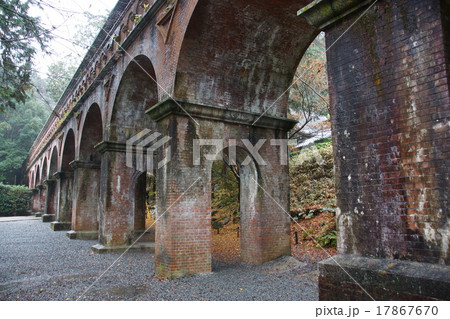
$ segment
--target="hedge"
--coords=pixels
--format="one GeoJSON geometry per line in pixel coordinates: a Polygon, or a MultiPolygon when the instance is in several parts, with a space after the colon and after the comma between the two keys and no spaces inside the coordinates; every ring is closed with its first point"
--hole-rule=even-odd
{"type": "Polygon", "coordinates": [[[5,185],[0,183],[0,216],[19,216],[28,215],[31,205],[31,192],[27,187],[23,186],[15,186],[5,185]]]}

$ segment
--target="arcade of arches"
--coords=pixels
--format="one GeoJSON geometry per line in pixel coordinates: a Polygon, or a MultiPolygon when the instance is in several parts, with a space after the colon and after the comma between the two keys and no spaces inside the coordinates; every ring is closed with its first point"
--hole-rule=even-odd
{"type": "Polygon", "coordinates": [[[356,1],[332,0],[222,0],[159,0],[147,1],[119,0],[106,23],[30,151],[28,170],[29,187],[34,190],[33,207],[54,230],[67,230],[70,239],[96,238],[99,243],[92,248],[99,252],[122,249],[139,239],[137,247],[154,250],[157,276],[168,278],[211,271],[211,161],[207,160],[212,147],[200,147],[200,161],[195,160],[196,140],[221,140],[226,151],[233,150],[240,176],[241,254],[244,261],[260,264],[290,254],[289,219],[289,178],[287,165],[280,165],[287,157],[284,143],[268,143],[283,140],[296,122],[287,118],[288,89],[302,55],[319,32],[324,31],[326,38],[338,210],[338,256],[320,264],[319,290],[321,300],[370,298],[360,289],[359,282],[374,299],[434,300],[448,298],[450,287],[449,217],[450,125],[450,3],[445,0],[356,1]],[[156,178],[156,230],[145,235],[145,195],[148,184],[144,167],[156,178]],[[158,142],[144,150],[153,140],[158,142]]]}

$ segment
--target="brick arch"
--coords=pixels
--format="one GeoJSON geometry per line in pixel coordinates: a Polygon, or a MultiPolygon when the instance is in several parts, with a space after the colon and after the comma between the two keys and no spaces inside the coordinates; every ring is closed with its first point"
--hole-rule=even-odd
{"type": "Polygon", "coordinates": [[[75,134],[73,129],[69,129],[66,133],[62,144],[61,155],[61,171],[73,171],[69,163],[76,159],[75,158],[75,146],[76,148],[75,134]]]}
{"type": "Polygon", "coordinates": [[[37,165],[35,171],[36,172],[35,177],[35,187],[40,184],[41,180],[40,175],[41,177],[40,172],[40,167],[41,166],[37,165]]]}
{"type": "Polygon", "coordinates": [[[296,69],[304,52],[317,35],[318,30],[297,17],[295,13],[299,7],[306,5],[310,1],[282,0],[260,1],[256,0],[226,1],[205,0],[198,2],[189,23],[180,52],[175,83],[174,96],[179,99],[206,105],[217,105],[259,113],[275,104],[268,112],[268,115],[286,116],[288,94],[283,94],[290,86],[296,69]],[[219,17],[216,12],[221,12],[219,17]]]}
{"type": "Polygon", "coordinates": [[[158,89],[155,71],[152,63],[148,57],[144,55],[138,55],[130,62],[122,76],[115,98],[114,105],[110,116],[109,127],[109,139],[115,141],[125,141],[132,136],[145,128],[151,127],[151,121],[145,113],[146,109],[151,107],[158,103],[158,89]]]}
{"type": "Polygon", "coordinates": [[[58,170],[58,161],[59,163],[58,154],[58,148],[55,144],[51,150],[49,164],[49,177],[52,177],[54,173],[56,173],[58,170]]]}
{"type": "Polygon", "coordinates": [[[46,155],[43,159],[42,165],[41,178],[44,181],[48,179],[48,163],[46,155]]]}
{"type": "Polygon", "coordinates": [[[100,162],[100,154],[95,150],[94,146],[102,141],[103,137],[103,127],[102,112],[100,107],[97,103],[93,103],[85,113],[82,124],[79,131],[79,144],[77,148],[78,152],[78,159],[83,161],[100,162]]]}
{"type": "Polygon", "coordinates": [[[29,181],[30,188],[34,188],[35,186],[35,174],[34,170],[35,169],[31,170],[29,178],[30,178],[29,181]]]}
{"type": "MultiPolygon", "coordinates": [[[[258,165],[249,152],[244,147],[236,146],[232,148],[228,146],[222,150],[222,157],[215,160],[224,160],[229,163],[237,165],[240,178],[240,196],[239,200],[241,215],[240,231],[241,249],[241,257],[244,262],[254,262],[263,260],[263,256],[258,253],[258,247],[261,243],[258,233],[261,231],[262,225],[255,225],[255,222],[260,223],[263,219],[260,215],[261,205],[258,201],[258,192],[261,191],[258,187],[258,183],[262,183],[260,179],[261,175],[258,165]],[[244,163],[248,156],[250,159],[250,163],[244,163]]],[[[209,174],[211,174],[214,161],[209,161],[206,166],[209,174]]],[[[209,175],[209,193],[212,193],[211,184],[212,175],[209,175]]]]}

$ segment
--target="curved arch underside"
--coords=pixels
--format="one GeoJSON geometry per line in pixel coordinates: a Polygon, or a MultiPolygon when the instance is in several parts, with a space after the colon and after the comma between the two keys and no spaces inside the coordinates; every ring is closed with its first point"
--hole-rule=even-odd
{"type": "Polygon", "coordinates": [[[35,186],[39,185],[40,183],[40,166],[38,165],[36,170],[35,181],[35,186]]]}
{"type": "Polygon", "coordinates": [[[297,10],[310,2],[294,0],[273,0],[269,1],[247,0],[238,1],[225,0],[219,1],[205,0],[199,1],[190,21],[181,50],[178,65],[174,94],[176,98],[194,103],[244,110],[256,113],[260,113],[274,105],[266,114],[276,116],[286,116],[288,94],[283,94],[290,86],[296,69],[304,52],[319,32],[296,15],[297,10]]]}
{"type": "Polygon", "coordinates": [[[81,137],[79,155],[79,159],[83,161],[88,161],[98,163],[100,163],[100,154],[95,150],[95,146],[102,141],[103,135],[103,126],[102,117],[101,113],[100,108],[97,104],[93,104],[90,108],[87,114],[84,122],[83,129],[81,137]]]}
{"type": "Polygon", "coordinates": [[[143,129],[151,127],[151,121],[145,113],[146,109],[153,106],[158,103],[158,91],[155,72],[151,61],[145,56],[142,55],[135,58],[128,66],[121,80],[114,105],[110,126],[110,140],[123,141],[138,133],[143,129]]]}
{"type": "Polygon", "coordinates": [[[47,158],[44,158],[43,163],[41,176],[43,182],[44,181],[48,179],[48,169],[47,158]]]}
{"type": "Polygon", "coordinates": [[[64,171],[73,171],[73,169],[70,165],[70,161],[71,162],[75,160],[75,138],[74,133],[72,129],[70,129],[67,134],[64,145],[62,157],[62,161],[61,170],[64,171]]]}
{"type": "Polygon", "coordinates": [[[56,173],[58,170],[58,150],[56,146],[54,146],[51,155],[49,171],[49,177],[52,178],[54,173],[56,173]]]}

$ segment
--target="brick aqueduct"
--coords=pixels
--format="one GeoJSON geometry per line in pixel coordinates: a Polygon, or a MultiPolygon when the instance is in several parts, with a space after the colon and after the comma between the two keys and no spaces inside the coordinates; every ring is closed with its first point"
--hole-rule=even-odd
{"type": "Polygon", "coordinates": [[[145,174],[127,164],[126,141],[147,128],[170,138],[171,161],[156,171],[157,217],[156,233],[143,238],[153,242],[157,275],[168,278],[211,271],[210,219],[211,185],[211,166],[204,158],[195,166],[192,157],[195,139],[224,139],[226,148],[235,145],[241,178],[241,256],[243,261],[260,264],[290,253],[289,186],[288,166],[279,164],[283,153],[277,145],[263,144],[259,150],[267,165],[259,165],[253,157],[248,166],[242,163],[249,153],[241,141],[248,140],[254,145],[262,140],[283,139],[296,122],[287,119],[287,91],[303,53],[321,30],[326,36],[338,208],[338,256],[320,264],[319,290],[321,299],[384,299],[448,299],[450,295],[449,213],[450,127],[450,0],[359,1],[355,0],[177,0],[119,0],[106,23],[31,149],[28,162],[29,187],[33,190],[33,210],[44,212],[43,221],[51,221],[53,230],[68,230],[71,238],[98,238],[97,252],[119,249],[133,242],[144,230],[145,174]]]}

